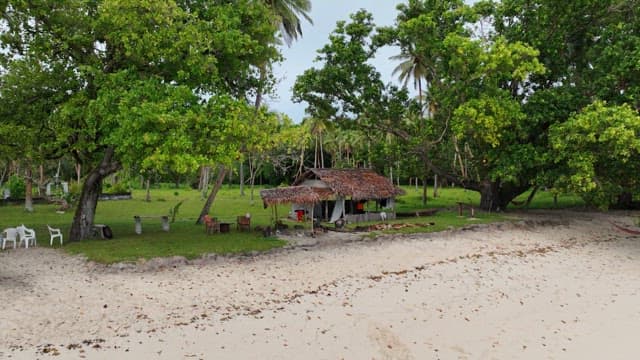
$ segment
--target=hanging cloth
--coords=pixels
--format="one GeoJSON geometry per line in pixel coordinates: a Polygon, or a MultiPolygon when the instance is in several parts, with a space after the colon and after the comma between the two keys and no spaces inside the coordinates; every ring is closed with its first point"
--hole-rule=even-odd
{"type": "Polygon", "coordinates": [[[344,197],[337,197],[336,200],[331,217],[329,223],[333,223],[337,220],[343,217],[345,204],[345,200],[344,197]]]}

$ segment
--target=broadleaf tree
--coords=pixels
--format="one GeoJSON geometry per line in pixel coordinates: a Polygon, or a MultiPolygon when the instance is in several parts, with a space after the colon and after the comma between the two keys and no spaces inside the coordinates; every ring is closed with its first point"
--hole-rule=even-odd
{"type": "MultiPolygon", "coordinates": [[[[72,241],[89,237],[103,180],[126,165],[138,164],[142,168],[159,168],[167,166],[180,173],[203,163],[225,163],[234,155],[236,120],[250,123],[251,117],[229,117],[225,111],[210,111],[221,103],[231,103],[234,108],[242,108],[261,82],[257,65],[278,59],[272,13],[261,3],[248,0],[229,2],[208,2],[148,0],[135,2],[120,0],[45,0],[36,2],[2,2],[0,43],[2,47],[3,81],[15,75],[16,64],[25,60],[36,64],[45,78],[37,92],[41,97],[45,90],[53,92],[41,114],[29,124],[30,130],[45,126],[53,137],[44,139],[53,154],[71,154],[84,169],[90,169],[85,176],[70,235],[72,241]],[[211,134],[208,125],[217,130],[218,137],[204,141],[211,134]],[[64,78],[59,87],[46,86],[64,78]]],[[[2,90],[3,101],[24,90],[18,87],[2,90]]]]}
{"type": "Polygon", "coordinates": [[[513,198],[528,189],[533,170],[514,155],[535,157],[527,143],[526,120],[522,108],[525,98],[520,94],[527,91],[525,82],[533,74],[544,72],[544,67],[538,62],[536,50],[522,43],[508,41],[502,37],[488,39],[475,37],[465,24],[473,24],[483,15],[460,1],[412,1],[400,7],[396,27],[380,29],[374,34],[375,27],[369,14],[364,11],[352,15],[351,24],[339,23],[326,46],[319,50],[322,68],[308,70],[299,77],[294,88],[294,99],[309,103],[308,112],[366,131],[377,132],[381,140],[387,133],[401,138],[405,154],[416,156],[424,165],[424,171],[430,170],[454,182],[481,193],[481,207],[488,210],[504,209],[513,198]],[[426,98],[432,110],[429,118],[410,121],[420,109],[407,95],[406,90],[399,90],[390,85],[384,85],[379,74],[368,62],[382,45],[396,45],[421,54],[432,83],[428,85],[426,98]]]}

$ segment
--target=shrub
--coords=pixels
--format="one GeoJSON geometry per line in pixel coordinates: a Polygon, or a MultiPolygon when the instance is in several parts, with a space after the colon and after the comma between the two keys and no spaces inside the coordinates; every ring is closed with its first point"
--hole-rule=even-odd
{"type": "Polygon", "coordinates": [[[121,183],[117,183],[110,186],[109,187],[105,186],[105,193],[114,194],[120,194],[127,193],[131,192],[127,184],[120,182],[121,183]]]}
{"type": "Polygon", "coordinates": [[[9,178],[7,183],[7,187],[9,188],[11,194],[11,198],[15,199],[19,198],[23,198],[25,195],[25,191],[26,187],[25,183],[24,178],[14,175],[9,178]]]}

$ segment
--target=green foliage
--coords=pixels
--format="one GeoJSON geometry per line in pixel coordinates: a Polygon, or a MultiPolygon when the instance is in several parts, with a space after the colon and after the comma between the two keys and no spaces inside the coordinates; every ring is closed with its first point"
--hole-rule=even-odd
{"type": "MultiPolygon", "coordinates": [[[[175,206],[170,209],[169,214],[171,217],[171,223],[174,223],[179,212],[179,210],[181,206],[184,202],[184,200],[180,200],[175,206]]],[[[177,192],[176,192],[173,194],[177,196],[177,192]]]]}
{"type": "Polygon", "coordinates": [[[131,189],[129,187],[126,183],[123,182],[119,182],[112,185],[110,184],[105,184],[105,185],[103,189],[103,193],[114,194],[120,194],[129,193],[131,189]]]}
{"type": "Polygon", "coordinates": [[[573,116],[565,123],[552,127],[550,136],[555,155],[555,160],[559,165],[566,166],[567,172],[558,179],[558,185],[582,195],[590,203],[603,207],[609,206],[612,198],[623,192],[636,193],[640,192],[640,183],[636,176],[629,176],[630,173],[636,174],[640,173],[640,117],[636,111],[627,105],[610,105],[597,101],[573,116]]]}
{"type": "Polygon", "coordinates": [[[16,175],[12,175],[7,181],[6,185],[10,192],[11,198],[15,199],[24,198],[25,194],[26,185],[25,184],[24,178],[16,175]]]}
{"type": "Polygon", "coordinates": [[[269,90],[272,79],[270,63],[278,60],[276,14],[262,2],[247,0],[215,2],[147,0],[134,2],[121,0],[80,1],[72,0],[45,0],[36,2],[16,2],[1,4],[0,65],[2,69],[0,93],[0,134],[20,133],[21,147],[7,147],[15,157],[34,161],[43,156],[54,158],[71,155],[86,171],[98,176],[86,176],[85,197],[78,202],[86,219],[74,218],[73,241],[87,235],[87,224],[93,223],[94,197],[104,178],[125,166],[142,172],[185,174],[204,164],[221,163],[227,165],[238,159],[245,129],[253,124],[248,99],[258,91],[269,90]]]}
{"type": "Polygon", "coordinates": [[[533,86],[527,82],[531,76],[544,72],[544,67],[537,59],[539,51],[521,42],[510,42],[499,36],[490,38],[474,36],[469,29],[487,8],[466,6],[462,1],[416,1],[398,6],[397,27],[374,30],[370,13],[360,11],[352,15],[350,23],[339,22],[327,45],[319,50],[321,69],[309,69],[297,79],[294,89],[294,100],[309,102],[308,110],[313,116],[334,121],[344,126],[351,126],[370,135],[372,130],[395,137],[397,141],[382,140],[382,136],[371,146],[370,155],[378,155],[377,159],[370,158],[368,162],[383,163],[388,159],[401,158],[395,154],[413,154],[421,164],[404,163],[406,168],[422,167],[421,178],[432,171],[474,190],[497,199],[483,202],[493,203],[495,208],[502,207],[529,186],[536,162],[524,162],[510,155],[514,153],[536,159],[535,148],[527,146],[527,120],[522,109],[524,102],[520,92],[526,93],[533,86]],[[426,97],[417,101],[408,98],[407,90],[384,85],[379,73],[367,63],[382,45],[397,45],[412,62],[413,76],[424,77],[426,97]],[[427,101],[428,116],[423,117],[422,101],[427,101]],[[485,192],[488,188],[503,189],[498,192],[485,192]]]}

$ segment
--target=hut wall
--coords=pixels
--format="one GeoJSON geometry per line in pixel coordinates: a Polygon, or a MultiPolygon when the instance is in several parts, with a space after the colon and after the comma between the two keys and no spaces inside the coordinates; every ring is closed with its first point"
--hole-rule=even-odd
{"type": "MultiPolygon", "coordinates": [[[[355,223],[375,221],[382,221],[381,217],[379,212],[369,212],[362,214],[349,214],[345,215],[347,222],[351,223],[355,223]]],[[[396,216],[395,212],[385,212],[387,220],[395,220],[396,216]]]]}

